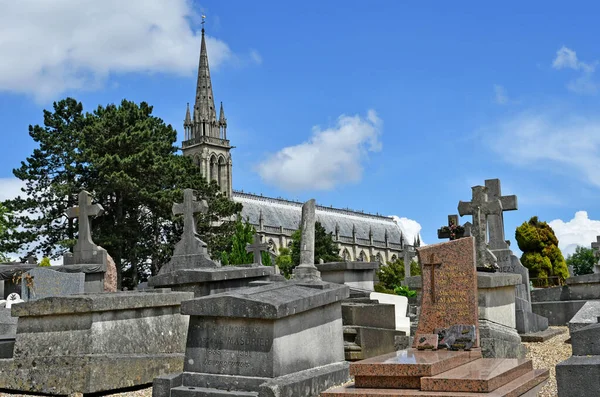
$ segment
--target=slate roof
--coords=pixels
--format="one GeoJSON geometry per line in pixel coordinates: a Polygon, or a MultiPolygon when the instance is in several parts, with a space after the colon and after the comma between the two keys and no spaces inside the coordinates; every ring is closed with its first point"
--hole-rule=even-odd
{"type": "MultiPolygon", "coordinates": [[[[338,224],[340,236],[352,237],[353,224],[356,228],[356,237],[362,239],[369,239],[369,231],[371,228],[373,235],[373,240],[381,242],[385,241],[385,233],[387,229],[389,242],[399,244],[402,230],[398,224],[390,217],[375,215],[344,209],[325,207],[317,205],[316,212],[317,219],[327,231],[335,233],[336,224],[338,224]]],[[[254,195],[237,191],[233,191],[233,201],[243,203],[242,218],[248,219],[251,224],[258,225],[261,211],[263,219],[263,225],[275,227],[282,226],[286,229],[296,230],[299,226],[301,215],[301,208],[303,203],[281,199],[254,195]]],[[[404,236],[405,243],[412,244],[412,242],[408,242],[404,236]]]]}

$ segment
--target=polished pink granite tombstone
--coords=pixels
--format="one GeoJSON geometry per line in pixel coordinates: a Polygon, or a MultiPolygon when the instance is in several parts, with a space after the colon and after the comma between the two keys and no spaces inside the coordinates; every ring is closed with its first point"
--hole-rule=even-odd
{"type": "Polygon", "coordinates": [[[438,350],[439,335],[435,333],[433,334],[422,334],[417,338],[417,346],[416,346],[418,350],[438,350]]]}
{"type": "Polygon", "coordinates": [[[417,248],[418,255],[422,271],[421,313],[413,344],[416,348],[419,335],[426,334],[432,334],[436,328],[446,328],[457,324],[474,325],[476,329],[476,340],[475,347],[479,347],[478,308],[477,277],[475,265],[475,244],[473,236],[453,241],[417,248]]]}

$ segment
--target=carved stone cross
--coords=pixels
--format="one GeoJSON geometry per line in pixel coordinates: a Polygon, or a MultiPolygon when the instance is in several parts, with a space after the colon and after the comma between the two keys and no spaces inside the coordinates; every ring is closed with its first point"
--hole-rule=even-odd
{"type": "Polygon", "coordinates": [[[594,255],[595,257],[599,258],[600,256],[600,236],[597,236],[597,241],[591,243],[591,248],[593,249],[594,255]]]}
{"type": "Polygon", "coordinates": [[[67,214],[70,219],[78,218],[78,238],[74,248],[74,252],[81,251],[90,251],[98,248],[93,242],[91,238],[90,225],[89,217],[98,216],[103,213],[103,207],[99,204],[91,204],[91,195],[86,191],[81,191],[78,196],[78,206],[67,209],[67,214]]]}
{"type": "Polygon", "coordinates": [[[246,248],[246,252],[253,252],[254,256],[254,263],[257,264],[262,265],[262,252],[267,251],[269,247],[268,243],[261,243],[262,237],[258,234],[254,234],[254,240],[253,244],[247,244],[246,248]]]}
{"type": "Polygon", "coordinates": [[[487,247],[486,239],[487,217],[491,214],[502,214],[502,205],[499,199],[488,201],[487,192],[487,188],[483,186],[474,186],[472,189],[472,202],[466,202],[460,201],[458,207],[459,216],[472,215],[473,224],[472,229],[473,236],[475,237],[476,253],[476,262],[478,268],[488,268],[493,269],[497,268],[497,261],[495,256],[487,247]]]}
{"type": "Polygon", "coordinates": [[[438,229],[437,233],[439,239],[450,238],[448,239],[453,240],[464,237],[464,229],[459,223],[458,219],[458,215],[448,215],[448,225],[438,229]]]}
{"type": "Polygon", "coordinates": [[[512,211],[518,209],[517,195],[503,196],[501,194],[500,179],[490,179],[485,181],[485,185],[488,190],[488,200],[491,201],[500,200],[502,208],[502,211],[498,214],[493,213],[488,215],[487,221],[489,233],[489,243],[490,249],[508,249],[509,247],[505,239],[504,229],[503,214],[504,211],[512,211]]]}
{"type": "MultiPolygon", "coordinates": [[[[196,254],[199,252],[195,252],[195,244],[197,236],[195,216],[196,213],[206,213],[208,210],[208,206],[206,200],[196,201],[193,189],[184,189],[184,198],[183,203],[177,203],[173,204],[172,211],[174,215],[184,214],[184,228],[182,237],[184,252],[178,254],[196,254]]],[[[205,248],[206,244],[202,242],[203,248],[205,248]]]]}
{"type": "Polygon", "coordinates": [[[435,287],[435,272],[436,266],[440,266],[443,264],[436,258],[435,254],[431,254],[430,256],[429,254],[428,260],[422,264],[423,267],[430,266],[431,266],[430,275],[430,284],[431,302],[434,303],[436,302],[435,287]]]}

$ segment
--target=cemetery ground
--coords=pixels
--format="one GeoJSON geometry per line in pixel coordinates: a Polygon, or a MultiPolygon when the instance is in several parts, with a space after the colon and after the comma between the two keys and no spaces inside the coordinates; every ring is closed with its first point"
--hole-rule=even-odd
{"type": "MultiPolygon", "coordinates": [[[[550,378],[541,390],[538,397],[557,397],[557,388],[555,376],[555,365],[567,359],[571,356],[571,345],[565,342],[569,337],[569,332],[564,332],[544,342],[538,343],[524,343],[527,350],[526,358],[533,360],[533,364],[535,369],[550,368],[550,378]]],[[[110,394],[111,397],[152,397],[152,386],[148,388],[114,394],[110,394]]],[[[20,394],[14,394],[0,393],[0,397],[27,397],[26,395],[20,394]]],[[[566,330],[567,327],[550,327],[553,328],[566,330]]]]}

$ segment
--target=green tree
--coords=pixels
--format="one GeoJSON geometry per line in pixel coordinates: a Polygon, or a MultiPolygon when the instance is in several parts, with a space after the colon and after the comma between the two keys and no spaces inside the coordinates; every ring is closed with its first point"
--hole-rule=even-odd
{"type": "Polygon", "coordinates": [[[51,265],[50,258],[44,256],[40,262],[39,266],[42,267],[50,267],[51,265]]]}
{"type": "Polygon", "coordinates": [[[171,210],[172,202],[181,202],[184,188],[196,189],[198,197],[208,200],[208,212],[198,217],[198,233],[208,245],[211,252],[220,252],[230,248],[233,222],[224,220],[241,211],[241,204],[233,202],[222,195],[216,182],[206,183],[189,157],[177,155],[176,131],[152,113],[153,108],[144,102],[138,104],[124,100],[118,105],[99,106],[94,112],[83,115],[81,103],[69,98],[54,104],[54,112],[44,111],[44,127],[30,127],[30,135],[39,146],[13,174],[26,182],[23,197],[7,201],[8,210],[21,214],[17,223],[24,230],[11,234],[12,238],[0,243],[0,251],[7,249],[16,252],[30,246],[27,256],[39,250],[46,256],[56,258],[73,245],[76,233],[73,221],[63,216],[67,208],[76,205],[79,191],[86,188],[103,207],[105,212],[93,221],[93,240],[108,251],[117,265],[118,286],[134,286],[151,274],[155,274],[171,255],[175,242],[179,240],[182,230],[181,218],[173,220],[171,210]],[[40,213],[39,218],[29,219],[29,213],[40,213]]]}
{"type": "MultiPolygon", "coordinates": [[[[375,289],[377,292],[381,292],[394,294],[395,289],[401,286],[401,282],[405,279],[404,266],[404,260],[399,258],[394,261],[389,262],[385,265],[380,266],[376,273],[379,282],[375,285],[375,289]]],[[[421,275],[420,265],[415,261],[410,262],[411,272],[411,276],[421,275]]]]}
{"type": "MultiPolygon", "coordinates": [[[[247,244],[252,244],[254,241],[254,235],[256,234],[256,230],[248,221],[243,222],[238,218],[234,225],[234,233],[231,239],[231,246],[230,251],[223,251],[221,254],[221,261],[223,265],[237,265],[250,264],[254,263],[254,253],[246,251],[247,244]]],[[[272,266],[271,257],[268,252],[264,251],[261,254],[262,265],[266,266],[272,266]]]]}
{"type": "MultiPolygon", "coordinates": [[[[11,230],[10,223],[10,215],[6,207],[0,204],[0,240],[7,238],[7,237],[11,230]]],[[[10,260],[8,256],[4,252],[0,251],[0,262],[9,262],[10,260]]]]}
{"type": "Polygon", "coordinates": [[[594,249],[588,248],[581,246],[577,246],[575,253],[568,256],[566,262],[568,266],[573,266],[575,274],[570,276],[590,274],[593,273],[593,269],[595,264],[597,263],[597,259],[594,255],[594,249]]]}
{"type": "Polygon", "coordinates": [[[291,277],[293,266],[292,258],[290,249],[286,247],[280,247],[279,251],[279,255],[276,259],[275,262],[278,267],[284,276],[289,279],[291,277]]]}
{"type": "Polygon", "coordinates": [[[524,223],[516,229],[515,237],[519,247],[523,253],[521,257],[521,263],[528,268],[531,277],[547,281],[549,277],[558,277],[565,280],[568,276],[567,266],[563,256],[558,246],[558,240],[552,228],[545,222],[540,222],[537,216],[533,216],[529,221],[524,223]]]}
{"type": "MultiPolygon", "coordinates": [[[[332,262],[341,261],[342,259],[339,255],[339,248],[333,239],[333,232],[327,233],[325,229],[320,222],[315,222],[315,248],[314,263],[318,265],[320,258],[325,262],[332,262]]],[[[300,253],[301,231],[300,229],[292,234],[291,256],[293,265],[291,270],[295,267],[300,264],[300,253]]]]}

